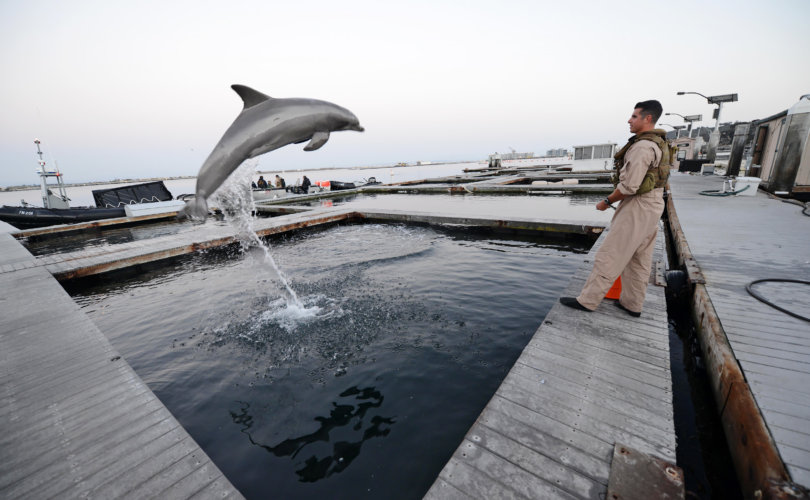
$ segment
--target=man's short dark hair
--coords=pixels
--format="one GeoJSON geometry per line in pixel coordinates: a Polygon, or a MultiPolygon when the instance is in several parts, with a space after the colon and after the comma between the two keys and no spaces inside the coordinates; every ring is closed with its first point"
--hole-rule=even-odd
{"type": "Polygon", "coordinates": [[[634,108],[641,108],[641,116],[651,115],[653,124],[657,123],[663,111],[662,106],[659,101],[655,100],[646,100],[648,101],[637,102],[634,108]]]}

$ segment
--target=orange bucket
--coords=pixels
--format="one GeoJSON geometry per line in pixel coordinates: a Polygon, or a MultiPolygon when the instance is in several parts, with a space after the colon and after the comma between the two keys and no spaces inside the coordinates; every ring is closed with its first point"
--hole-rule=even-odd
{"type": "Polygon", "coordinates": [[[621,277],[618,277],[604,298],[611,299],[619,299],[621,294],[621,277]]]}

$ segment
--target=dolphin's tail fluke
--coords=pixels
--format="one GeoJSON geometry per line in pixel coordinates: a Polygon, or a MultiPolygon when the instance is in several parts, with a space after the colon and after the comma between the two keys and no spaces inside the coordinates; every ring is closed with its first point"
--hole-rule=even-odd
{"type": "Polygon", "coordinates": [[[208,214],[208,206],[205,198],[201,197],[196,197],[187,201],[185,206],[182,211],[178,214],[178,218],[183,219],[187,218],[197,222],[204,222],[208,214]]]}

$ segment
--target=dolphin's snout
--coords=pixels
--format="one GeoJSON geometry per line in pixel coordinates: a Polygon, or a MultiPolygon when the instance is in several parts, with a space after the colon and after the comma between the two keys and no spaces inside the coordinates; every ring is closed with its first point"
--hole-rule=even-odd
{"type": "Polygon", "coordinates": [[[364,132],[364,128],[358,124],[358,125],[352,127],[351,129],[360,132],[364,132]]]}

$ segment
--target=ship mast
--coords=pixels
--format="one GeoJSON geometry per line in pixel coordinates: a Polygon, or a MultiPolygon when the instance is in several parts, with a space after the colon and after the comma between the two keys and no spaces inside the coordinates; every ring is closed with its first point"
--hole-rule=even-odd
{"type": "Polygon", "coordinates": [[[57,167],[53,170],[48,169],[43,158],[43,153],[40,147],[41,143],[39,139],[34,139],[37,149],[37,154],[39,157],[37,171],[40,177],[41,190],[41,194],[43,202],[43,207],[50,209],[64,209],[69,208],[69,199],[66,194],[62,177],[57,167]],[[57,181],[56,187],[57,187],[59,194],[58,196],[52,193],[48,186],[47,181],[47,177],[55,177],[57,181]]]}

